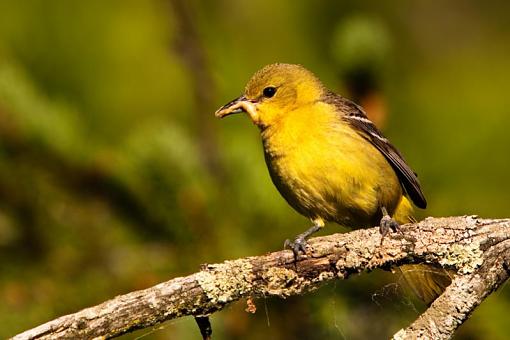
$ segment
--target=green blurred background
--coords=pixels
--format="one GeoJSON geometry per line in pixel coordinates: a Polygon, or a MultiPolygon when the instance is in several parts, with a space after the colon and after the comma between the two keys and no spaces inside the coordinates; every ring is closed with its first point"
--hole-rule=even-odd
{"type": "MultiPolygon", "coordinates": [[[[101,302],[109,298],[198,270],[200,265],[282,249],[284,240],[306,229],[310,223],[287,206],[270,181],[263,158],[257,129],[242,115],[219,121],[212,116],[216,108],[240,94],[251,74],[265,64],[276,62],[300,63],[313,71],[331,88],[363,104],[419,175],[429,202],[429,210],[417,212],[418,217],[473,214],[489,217],[510,217],[509,147],[510,3],[506,1],[276,1],[197,0],[119,1],[1,1],[0,13],[0,339],[57,317],[101,302]]],[[[415,319],[424,307],[404,289],[400,276],[376,271],[327,285],[315,293],[283,300],[272,298],[256,300],[257,314],[246,314],[243,300],[211,316],[216,339],[348,339],[385,338],[415,319]]],[[[489,298],[458,331],[458,339],[507,339],[510,290],[505,286],[489,298]]],[[[197,339],[199,334],[192,318],[184,318],[123,337],[157,339],[197,339]]],[[[331,224],[323,233],[344,231],[331,224]]]]}

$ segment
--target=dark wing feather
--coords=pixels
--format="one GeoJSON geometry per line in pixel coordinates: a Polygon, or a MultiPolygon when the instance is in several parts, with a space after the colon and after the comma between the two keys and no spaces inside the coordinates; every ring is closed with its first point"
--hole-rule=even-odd
{"type": "Polygon", "coordinates": [[[417,207],[422,208],[426,208],[427,203],[421,188],[416,174],[406,163],[403,157],[400,153],[378,130],[373,123],[369,120],[361,107],[350,101],[330,91],[325,97],[324,101],[334,105],[338,110],[342,112],[342,118],[347,122],[382,153],[392,166],[396,173],[403,187],[408,195],[417,207]]]}

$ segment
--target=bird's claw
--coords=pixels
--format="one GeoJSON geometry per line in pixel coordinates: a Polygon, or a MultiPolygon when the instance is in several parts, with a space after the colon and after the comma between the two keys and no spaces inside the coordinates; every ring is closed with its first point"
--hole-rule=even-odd
{"type": "Polygon", "coordinates": [[[296,237],[294,241],[292,241],[289,239],[286,240],[284,244],[284,249],[289,249],[293,251],[295,260],[298,260],[300,257],[300,253],[306,253],[306,248],[307,242],[304,236],[298,235],[300,236],[296,237]]]}
{"type": "Polygon", "coordinates": [[[300,234],[292,241],[288,239],[285,241],[284,246],[285,249],[289,249],[293,251],[295,262],[300,258],[300,253],[306,254],[307,238],[316,232],[321,229],[324,225],[322,219],[317,218],[314,223],[309,229],[304,232],[300,234]]]}
{"type": "Polygon", "coordinates": [[[400,231],[400,225],[392,218],[388,215],[384,215],[381,220],[380,223],[380,230],[379,228],[382,237],[381,238],[381,244],[388,233],[391,231],[395,232],[400,231]]]}

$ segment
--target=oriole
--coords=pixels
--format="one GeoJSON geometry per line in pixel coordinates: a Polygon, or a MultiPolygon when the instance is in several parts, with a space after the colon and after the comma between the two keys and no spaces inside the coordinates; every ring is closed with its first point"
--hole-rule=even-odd
{"type": "MultiPolygon", "coordinates": [[[[215,116],[221,117],[245,111],[260,130],[266,163],[273,183],[281,194],[294,209],[312,221],[312,227],[300,234],[292,242],[286,241],[296,255],[305,251],[306,239],[324,226],[327,220],[352,228],[369,227],[379,225],[384,233],[412,220],[412,201],[418,208],[426,208],[427,203],[416,175],[406,163],[399,151],[383,136],[368,118],[361,107],[327,89],[315,75],[300,65],[284,64],[271,64],[256,72],[247,84],[243,95],[228,103],[215,112],[215,116]]],[[[424,266],[409,265],[402,268],[404,275],[418,295],[428,303],[437,297],[449,282],[442,271],[424,266]]]]}

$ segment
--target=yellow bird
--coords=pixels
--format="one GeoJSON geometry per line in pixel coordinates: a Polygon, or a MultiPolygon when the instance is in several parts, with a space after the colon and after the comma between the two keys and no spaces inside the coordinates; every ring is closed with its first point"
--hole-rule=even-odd
{"type": "MultiPolygon", "coordinates": [[[[294,209],[312,221],[312,226],[293,240],[285,242],[297,255],[305,251],[306,239],[324,226],[327,220],[352,228],[372,227],[380,224],[383,235],[400,224],[412,221],[412,201],[418,208],[425,208],[427,203],[416,175],[406,163],[399,151],[383,136],[368,118],[361,107],[327,89],[313,73],[299,65],[287,64],[271,64],[256,72],[247,84],[243,95],[220,108],[214,115],[221,117],[236,113],[246,112],[254,124],[260,129],[266,163],[273,183],[284,198],[294,209]]],[[[409,265],[402,268],[405,277],[420,298],[428,303],[437,297],[449,282],[443,271],[425,266],[409,265]]]]}

